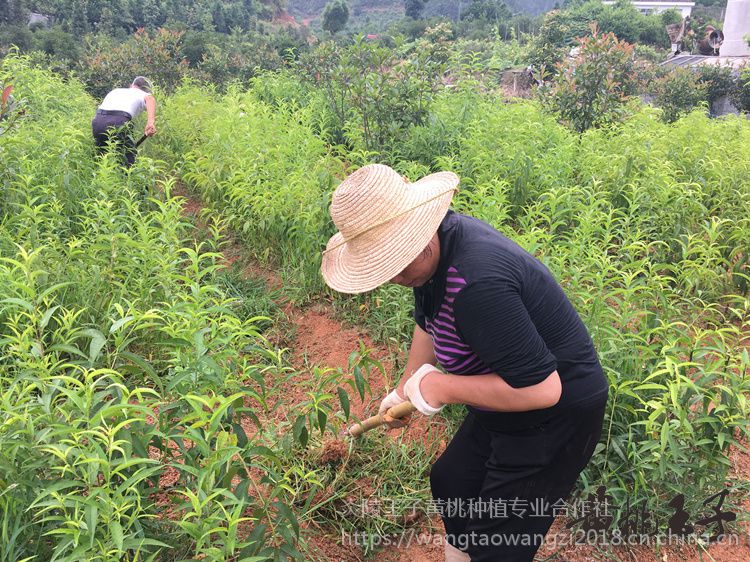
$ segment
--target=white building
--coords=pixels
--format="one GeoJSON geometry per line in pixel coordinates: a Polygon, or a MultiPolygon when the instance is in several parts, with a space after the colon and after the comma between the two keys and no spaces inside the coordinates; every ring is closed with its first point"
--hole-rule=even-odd
{"type": "Polygon", "coordinates": [[[721,56],[750,56],[750,47],[745,37],[750,35],[750,0],[729,0],[727,5],[723,31],[724,35],[724,41],[720,49],[721,56]]]}
{"type": "MultiPolygon", "coordinates": [[[[681,16],[684,18],[691,15],[692,9],[695,6],[695,2],[683,1],[676,1],[672,2],[666,1],[632,1],[633,6],[644,14],[657,14],[669,10],[674,9],[681,13],[681,16]]],[[[616,2],[612,0],[602,2],[606,5],[611,5],[616,2]]]]}
{"type": "Polygon", "coordinates": [[[31,12],[27,23],[28,27],[39,26],[45,28],[49,28],[53,25],[53,20],[52,16],[47,15],[39,13],[31,12]]]}

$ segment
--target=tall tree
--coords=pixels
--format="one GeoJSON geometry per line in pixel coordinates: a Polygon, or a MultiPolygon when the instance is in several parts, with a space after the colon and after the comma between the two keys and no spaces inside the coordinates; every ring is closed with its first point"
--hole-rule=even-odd
{"type": "Polygon", "coordinates": [[[323,12],[323,20],[322,25],[323,29],[328,31],[333,35],[345,27],[349,17],[349,7],[345,0],[333,0],[327,4],[323,12]]]}
{"type": "Polygon", "coordinates": [[[503,0],[474,0],[466,10],[461,15],[461,20],[474,20],[479,21],[483,20],[497,25],[502,21],[510,19],[513,15],[503,0]]]}
{"type": "Polygon", "coordinates": [[[420,18],[425,6],[427,0],[405,0],[404,2],[405,14],[406,16],[416,20],[420,18]]]}
{"type": "Polygon", "coordinates": [[[6,23],[16,25],[24,25],[27,23],[29,11],[24,0],[0,0],[0,23],[6,23]]]}

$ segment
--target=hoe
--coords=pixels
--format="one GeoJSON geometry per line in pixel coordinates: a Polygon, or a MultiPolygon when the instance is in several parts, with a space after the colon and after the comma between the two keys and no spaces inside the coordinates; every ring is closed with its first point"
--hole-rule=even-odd
{"type": "MultiPolygon", "coordinates": [[[[321,459],[326,462],[338,463],[347,458],[353,447],[354,440],[349,440],[347,445],[343,437],[357,437],[370,430],[385,424],[386,423],[383,415],[378,414],[353,425],[347,429],[342,429],[339,433],[338,438],[330,440],[324,443],[321,455],[321,459]]],[[[411,402],[407,401],[387,410],[386,414],[394,419],[402,418],[417,410],[411,402]]]]}
{"type": "MultiPolygon", "coordinates": [[[[342,430],[341,435],[344,436],[358,437],[365,432],[382,425],[386,423],[383,415],[379,414],[368,418],[359,423],[353,425],[347,429],[342,430]]],[[[409,400],[405,402],[394,406],[387,410],[386,414],[392,418],[397,419],[407,416],[417,409],[409,400]]]]}

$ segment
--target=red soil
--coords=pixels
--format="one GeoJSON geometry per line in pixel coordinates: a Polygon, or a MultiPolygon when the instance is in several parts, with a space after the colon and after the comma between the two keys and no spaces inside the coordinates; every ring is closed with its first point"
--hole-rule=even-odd
{"type": "Polygon", "coordinates": [[[342,440],[330,440],[324,444],[322,453],[320,458],[321,462],[337,465],[343,462],[348,452],[348,444],[342,440]]]}
{"type": "Polygon", "coordinates": [[[287,12],[282,10],[274,17],[273,23],[282,25],[286,25],[298,28],[301,26],[292,15],[287,12]]]}

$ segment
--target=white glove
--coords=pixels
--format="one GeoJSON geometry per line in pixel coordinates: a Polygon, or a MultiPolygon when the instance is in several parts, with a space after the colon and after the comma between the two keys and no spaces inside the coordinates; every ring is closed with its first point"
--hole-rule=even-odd
{"type": "Polygon", "coordinates": [[[382,401],[379,408],[378,414],[382,415],[386,412],[392,407],[407,401],[407,399],[402,397],[398,394],[397,389],[392,390],[382,401]]]}
{"type": "Polygon", "coordinates": [[[409,378],[405,384],[404,389],[406,396],[416,408],[420,412],[425,415],[430,416],[439,412],[443,409],[444,405],[436,408],[427,403],[421,393],[420,384],[424,376],[432,372],[440,372],[432,365],[428,364],[424,364],[409,378]]]}

